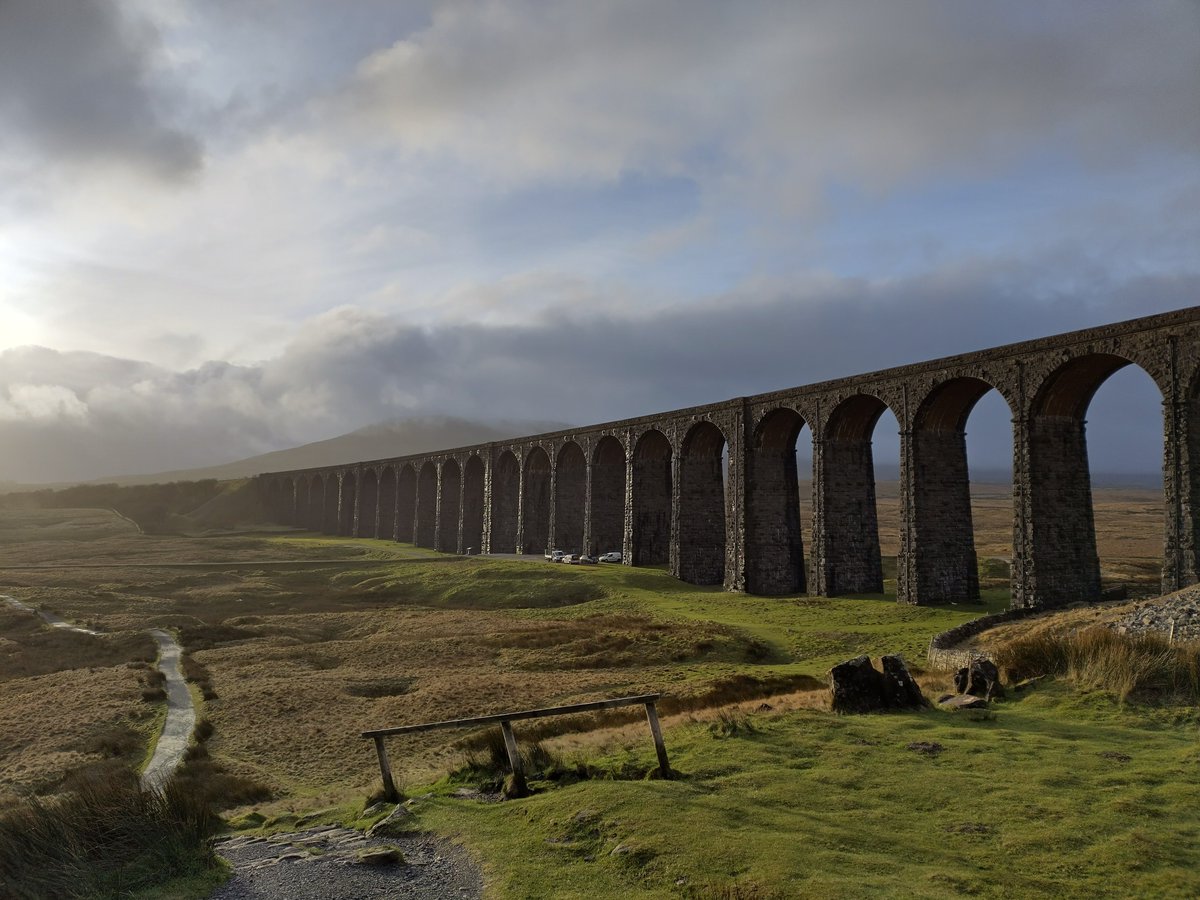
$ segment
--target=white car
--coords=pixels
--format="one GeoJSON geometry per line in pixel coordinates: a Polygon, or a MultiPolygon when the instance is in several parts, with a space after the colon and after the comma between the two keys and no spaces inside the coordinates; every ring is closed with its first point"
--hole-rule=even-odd
{"type": "Polygon", "coordinates": [[[564,556],[564,552],[560,550],[551,550],[544,555],[546,559],[553,562],[561,562],[564,556]]]}
{"type": "Polygon", "coordinates": [[[598,558],[600,562],[607,562],[618,563],[622,562],[622,553],[619,551],[611,551],[602,555],[598,558]]]}

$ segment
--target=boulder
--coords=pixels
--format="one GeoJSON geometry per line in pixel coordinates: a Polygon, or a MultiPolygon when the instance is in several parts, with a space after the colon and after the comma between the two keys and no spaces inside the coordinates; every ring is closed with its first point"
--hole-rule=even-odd
{"type": "Polygon", "coordinates": [[[927,702],[899,656],[886,656],[882,658],[883,672],[876,670],[868,657],[863,655],[839,664],[830,670],[832,698],[831,709],[839,713],[859,713],[880,710],[918,708],[925,706],[927,702]]]}
{"type": "Polygon", "coordinates": [[[413,815],[410,810],[403,806],[397,806],[389,815],[372,825],[366,832],[366,836],[370,838],[383,837],[397,837],[409,832],[413,829],[412,820],[413,815]]]}
{"type": "Polygon", "coordinates": [[[886,655],[881,658],[884,686],[890,708],[921,708],[927,706],[928,702],[917,684],[908,671],[902,657],[898,655],[886,655]]]}
{"type": "Polygon", "coordinates": [[[882,675],[872,666],[869,656],[862,655],[837,665],[830,670],[832,696],[831,707],[834,712],[843,713],[857,713],[873,711],[883,708],[884,689],[882,675]]]}
{"type": "Polygon", "coordinates": [[[980,657],[971,660],[970,666],[958,670],[954,678],[957,691],[961,694],[969,694],[989,700],[1004,696],[1004,689],[1001,683],[998,669],[991,660],[980,657]]]}

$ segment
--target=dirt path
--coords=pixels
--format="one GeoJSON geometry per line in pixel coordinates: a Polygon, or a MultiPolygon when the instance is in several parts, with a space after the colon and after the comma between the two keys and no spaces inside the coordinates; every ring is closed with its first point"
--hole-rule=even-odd
{"type": "MultiPolygon", "coordinates": [[[[155,638],[159,649],[158,667],[165,677],[164,689],[166,693],[167,715],[153,755],[142,776],[142,785],[148,788],[160,788],[181,763],[195,726],[196,716],[194,702],[180,668],[181,647],[172,635],[160,629],[152,629],[149,633],[155,638]]],[[[39,616],[44,622],[52,627],[98,637],[101,632],[71,623],[52,613],[32,607],[8,595],[0,595],[1,599],[11,607],[39,616]]]]}
{"type": "Polygon", "coordinates": [[[142,775],[142,783],[146,788],[160,788],[181,763],[186,752],[196,721],[196,713],[193,699],[180,668],[181,647],[172,635],[160,629],[152,629],[150,633],[158,644],[160,653],[158,667],[166,679],[164,686],[167,696],[167,715],[153,755],[142,775]]]}
{"type": "Polygon", "coordinates": [[[32,607],[8,595],[0,595],[0,598],[13,608],[39,616],[44,622],[52,627],[83,634],[98,636],[101,632],[71,623],[52,613],[32,607]]]}

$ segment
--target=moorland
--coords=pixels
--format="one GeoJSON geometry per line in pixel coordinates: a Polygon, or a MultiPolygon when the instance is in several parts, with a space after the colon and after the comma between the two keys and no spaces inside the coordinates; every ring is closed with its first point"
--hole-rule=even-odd
{"type": "MultiPolygon", "coordinates": [[[[178,634],[204,725],[203,767],[229,828],[265,832],[325,822],[368,824],[379,786],[374,749],[359,733],[370,728],[659,690],[674,780],[653,778],[654,752],[633,713],[574,717],[517,729],[535,776],[532,798],[496,803],[503,773],[488,733],[442,732],[392,739],[391,753],[411,810],[410,825],[459,840],[481,864],[494,896],[682,896],[686,897],[895,896],[1193,896],[1200,892],[1200,749],[1195,708],[1171,697],[1126,697],[1070,677],[1048,679],[981,712],[833,716],[824,677],[831,665],[858,654],[901,653],[933,696],[949,688],[949,674],[923,670],[928,639],[939,631],[1007,605],[1008,499],[998,488],[975,493],[975,520],[984,594],[982,603],[906,608],[887,596],[757,598],[679,583],[659,568],[566,567],[541,561],[454,557],[391,542],[265,529],[201,535],[155,535],[105,509],[11,509],[0,512],[3,593],[106,633],[90,636],[44,628],[26,613],[0,606],[0,808],[66,793],[90,772],[142,766],[163,711],[149,673],[153,650],[144,629],[163,626],[178,634]]],[[[1106,582],[1145,596],[1155,591],[1161,501],[1151,494],[1097,491],[1095,517],[1106,582]]],[[[894,553],[895,500],[879,490],[884,562],[894,553]]]]}

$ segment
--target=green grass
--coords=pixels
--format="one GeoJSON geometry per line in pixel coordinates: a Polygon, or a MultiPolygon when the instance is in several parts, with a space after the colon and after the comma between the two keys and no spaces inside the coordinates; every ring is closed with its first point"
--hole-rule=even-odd
{"type": "MultiPolygon", "coordinates": [[[[460,836],[486,865],[497,895],[508,897],[858,897],[867,895],[925,897],[1137,896],[1190,897],[1200,894],[1200,761],[1194,709],[1180,728],[1174,711],[1119,709],[1108,695],[1072,693],[1065,685],[1052,685],[984,714],[921,713],[837,718],[819,711],[750,716],[751,728],[723,729],[696,722],[668,730],[667,745],[680,780],[590,780],[564,787],[546,786],[531,799],[495,804],[449,798],[446,783],[435,799],[415,803],[416,826],[460,836]],[[930,756],[907,748],[911,742],[940,743],[944,751],[930,756]]],[[[594,762],[602,768],[654,767],[649,740],[628,752],[594,762]]]]}

